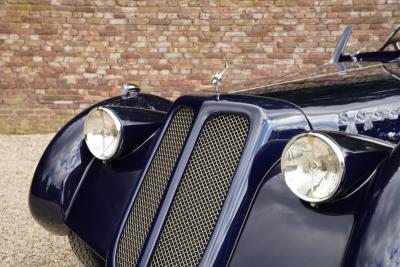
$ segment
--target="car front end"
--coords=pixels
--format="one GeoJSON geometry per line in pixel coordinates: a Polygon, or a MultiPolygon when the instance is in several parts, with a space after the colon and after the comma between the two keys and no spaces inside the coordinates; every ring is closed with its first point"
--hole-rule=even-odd
{"type": "Polygon", "coordinates": [[[400,181],[398,144],[400,140],[400,93],[399,64],[392,59],[390,63],[335,62],[318,69],[315,75],[308,73],[284,77],[282,81],[268,83],[257,81],[231,88],[233,93],[220,95],[219,90],[225,70],[215,77],[216,95],[183,96],[172,102],[133,90],[94,106],[75,118],[59,132],[44,153],[33,178],[30,196],[30,208],[35,219],[51,232],[76,236],[107,266],[385,266],[399,259],[398,221],[400,212],[396,204],[400,187],[394,187],[400,181]],[[375,250],[371,247],[374,242],[380,244],[375,250]],[[390,231],[381,229],[383,222],[390,231]]]}

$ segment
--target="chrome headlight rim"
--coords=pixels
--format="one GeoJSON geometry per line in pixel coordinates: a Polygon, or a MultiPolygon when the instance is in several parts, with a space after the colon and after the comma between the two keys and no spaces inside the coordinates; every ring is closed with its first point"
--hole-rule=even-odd
{"type": "Polygon", "coordinates": [[[89,150],[92,154],[94,156],[98,159],[105,161],[113,159],[117,157],[121,151],[123,135],[123,127],[122,123],[119,118],[112,109],[109,108],[104,106],[98,106],[89,111],[89,112],[86,117],[86,119],[84,123],[84,136],[85,142],[89,150]],[[88,120],[90,113],[94,112],[99,110],[106,113],[109,115],[113,122],[117,130],[117,143],[118,143],[115,150],[112,155],[107,157],[103,157],[102,155],[98,155],[88,143],[87,138],[88,140],[88,137],[86,131],[88,120]]]}
{"type": "Polygon", "coordinates": [[[345,175],[346,169],[345,161],[345,157],[344,153],[339,144],[333,139],[327,135],[319,132],[307,132],[295,136],[287,143],[282,153],[280,161],[280,165],[285,182],[291,192],[299,198],[307,202],[312,203],[323,203],[333,199],[336,194],[340,191],[340,188],[343,183],[345,175]],[[307,136],[311,136],[319,139],[326,143],[334,152],[339,163],[340,167],[340,171],[338,176],[340,177],[339,181],[331,192],[331,193],[322,198],[318,199],[308,197],[297,192],[287,181],[284,171],[283,160],[283,156],[287,154],[288,150],[297,140],[307,136]]]}

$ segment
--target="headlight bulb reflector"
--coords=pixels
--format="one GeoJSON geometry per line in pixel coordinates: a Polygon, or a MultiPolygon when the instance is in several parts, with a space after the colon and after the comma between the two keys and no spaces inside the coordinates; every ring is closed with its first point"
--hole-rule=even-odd
{"type": "Polygon", "coordinates": [[[115,156],[118,151],[120,147],[121,139],[121,133],[122,125],[120,121],[113,111],[107,108],[103,107],[98,107],[91,110],[87,116],[84,126],[84,135],[86,143],[91,153],[97,158],[102,160],[106,160],[110,159],[115,156]]]}
{"type": "Polygon", "coordinates": [[[295,195],[304,200],[311,203],[316,203],[325,201],[331,198],[337,191],[342,181],[345,166],[344,161],[344,156],[342,151],[335,141],[326,135],[319,133],[306,133],[295,137],[285,146],[281,159],[281,167],[286,183],[289,188],[295,195]]]}

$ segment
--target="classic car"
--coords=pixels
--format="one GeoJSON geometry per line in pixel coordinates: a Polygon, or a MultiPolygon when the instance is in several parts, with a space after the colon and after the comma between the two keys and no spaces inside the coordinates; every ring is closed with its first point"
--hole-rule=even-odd
{"type": "Polygon", "coordinates": [[[220,94],[220,87],[227,67],[213,78],[216,92],[182,97],[173,102],[154,95],[141,93],[139,88],[133,84],[124,85],[122,95],[98,103],[76,116],[59,131],[46,149],[34,173],[29,198],[30,211],[37,222],[50,232],[68,236],[73,250],[82,263],[88,266],[104,265],[113,266],[388,266],[400,266],[400,116],[400,40],[395,37],[400,27],[394,30],[377,51],[345,54],[345,47],[353,29],[347,27],[341,37],[329,64],[313,69],[289,74],[273,81],[260,80],[229,86],[229,93],[220,94]]]}

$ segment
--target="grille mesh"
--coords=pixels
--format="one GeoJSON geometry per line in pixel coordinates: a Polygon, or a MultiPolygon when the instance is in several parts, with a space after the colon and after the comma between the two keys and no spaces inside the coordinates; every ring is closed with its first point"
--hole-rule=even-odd
{"type": "Polygon", "coordinates": [[[248,134],[249,124],[247,117],[236,114],[218,114],[207,121],[200,135],[180,184],[152,259],[151,266],[193,266],[198,265],[210,238],[235,172],[248,134]]]}
{"type": "Polygon", "coordinates": [[[193,110],[189,108],[185,107],[179,109],[175,114],[168,127],[146,174],[134,204],[131,210],[120,238],[117,250],[117,266],[132,266],[136,265],[138,259],[149,230],[158,208],[167,184],[175,165],[189,131],[194,115],[193,110]]]}

